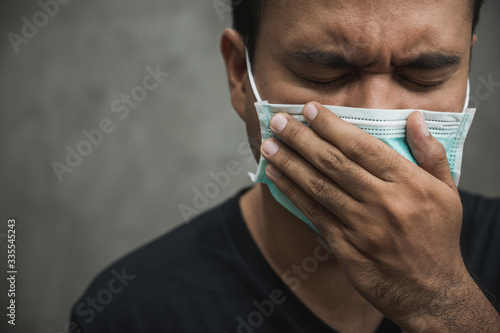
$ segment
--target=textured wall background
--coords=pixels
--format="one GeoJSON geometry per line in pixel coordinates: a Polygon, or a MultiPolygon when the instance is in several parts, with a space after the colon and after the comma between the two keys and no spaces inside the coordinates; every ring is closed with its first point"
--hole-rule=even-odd
{"type": "MultiPolygon", "coordinates": [[[[1,316],[0,331],[7,332],[5,310],[6,221],[10,217],[17,218],[17,324],[15,332],[64,332],[70,307],[95,275],[113,260],[185,221],[178,205],[193,205],[195,191],[212,182],[209,173],[223,171],[232,159],[241,166],[240,172],[231,178],[229,186],[219,189],[219,193],[201,204],[206,207],[216,205],[250,182],[246,174],[255,167],[249,152],[239,147],[246,139],[244,124],[232,110],[228,96],[224,66],[219,51],[220,31],[230,24],[230,13],[212,0],[72,1],[59,7],[59,11],[19,46],[17,54],[7,36],[11,32],[22,35],[23,16],[32,21],[42,7],[34,0],[20,0],[0,5],[0,202],[1,316]],[[114,129],[69,173],[64,173],[60,182],[51,165],[55,161],[65,164],[66,146],[76,149],[85,138],[81,131],[95,129],[107,117],[114,129]],[[147,96],[123,120],[124,112],[113,113],[112,103],[123,94],[138,93],[148,66],[170,73],[157,88],[147,92],[147,96]]],[[[500,194],[500,111],[500,87],[476,90],[489,77],[500,83],[499,2],[490,0],[479,29],[479,41],[474,52],[474,65],[471,77],[473,103],[479,110],[466,146],[461,187],[491,196],[500,194]]]]}

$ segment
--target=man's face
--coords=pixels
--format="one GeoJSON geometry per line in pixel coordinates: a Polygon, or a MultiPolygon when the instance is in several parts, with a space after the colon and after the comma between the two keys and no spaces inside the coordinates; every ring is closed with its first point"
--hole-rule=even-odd
{"type": "MultiPolygon", "coordinates": [[[[471,19],[468,8],[468,0],[307,0],[270,0],[272,4],[266,8],[256,45],[253,72],[261,98],[272,103],[303,104],[314,100],[323,104],[355,107],[387,109],[420,109],[455,112],[462,111],[466,92],[471,46],[471,19]]],[[[260,141],[253,94],[247,91],[247,123],[250,140],[255,148],[260,141]]]]}

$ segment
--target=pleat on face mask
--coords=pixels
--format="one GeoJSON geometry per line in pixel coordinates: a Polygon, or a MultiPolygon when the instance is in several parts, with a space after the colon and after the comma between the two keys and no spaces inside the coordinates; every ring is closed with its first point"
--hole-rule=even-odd
{"type": "MultiPolygon", "coordinates": [[[[468,81],[466,101],[462,113],[428,111],[411,109],[399,110],[390,109],[386,110],[332,106],[324,106],[346,122],[354,125],[387,144],[401,155],[416,164],[406,140],[406,120],[413,111],[421,111],[429,131],[445,148],[452,176],[457,186],[459,181],[464,143],[475,114],[476,109],[467,109],[469,98],[470,88],[468,81]]],[[[305,105],[270,104],[266,101],[262,101],[255,84],[249,60],[247,53],[247,65],[249,77],[253,92],[257,100],[255,105],[259,120],[262,142],[271,137],[278,137],[271,131],[269,123],[273,115],[281,112],[290,114],[294,118],[308,126],[307,122],[302,115],[302,111],[305,105]]],[[[256,174],[249,173],[253,182],[265,183],[276,200],[296,216],[318,232],[314,225],[270,180],[265,173],[265,168],[268,162],[261,155],[256,174]]]]}

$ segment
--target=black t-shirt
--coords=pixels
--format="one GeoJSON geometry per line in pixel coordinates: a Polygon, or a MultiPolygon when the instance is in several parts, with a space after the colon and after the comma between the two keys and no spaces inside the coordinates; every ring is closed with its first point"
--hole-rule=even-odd
{"type": "MultiPolygon", "coordinates": [[[[73,307],[68,332],[214,332],[218,333],[297,332],[332,333],[337,332],[328,326],[305,306],[270,267],[253,240],[241,215],[239,200],[245,189],[221,205],[199,216],[192,221],[177,228],[119,260],[100,273],[73,307]]],[[[461,193],[464,207],[464,214],[462,238],[463,252],[471,271],[476,277],[480,286],[497,298],[500,294],[500,200],[491,200],[473,195],[461,193]]],[[[400,332],[399,328],[385,318],[377,332],[400,332]]]]}

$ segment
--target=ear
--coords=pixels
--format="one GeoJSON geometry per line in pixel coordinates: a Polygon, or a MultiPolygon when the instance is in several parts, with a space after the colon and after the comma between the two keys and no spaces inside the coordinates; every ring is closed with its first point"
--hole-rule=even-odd
{"type": "Polygon", "coordinates": [[[474,46],[477,41],[477,35],[475,34],[472,35],[471,44],[471,48],[474,46]]]}
{"type": "Polygon", "coordinates": [[[245,89],[248,75],[247,70],[245,48],[242,36],[234,29],[227,28],[223,31],[220,44],[221,52],[225,62],[228,78],[230,92],[231,102],[234,108],[242,119],[245,120],[246,88],[245,89]]]}

